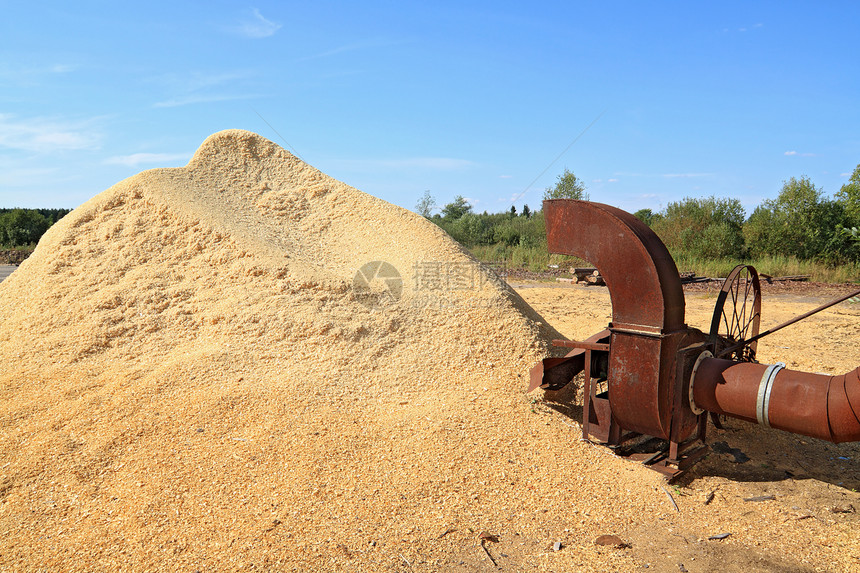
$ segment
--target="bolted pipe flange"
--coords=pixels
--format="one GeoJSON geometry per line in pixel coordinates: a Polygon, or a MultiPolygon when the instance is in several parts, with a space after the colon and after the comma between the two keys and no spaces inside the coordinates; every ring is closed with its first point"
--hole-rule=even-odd
{"type": "Polygon", "coordinates": [[[698,356],[694,365],[692,371],[688,388],[688,396],[690,407],[693,413],[697,415],[702,414],[705,410],[697,406],[694,399],[694,382],[697,371],[702,361],[707,358],[712,358],[713,354],[709,351],[705,350],[698,356]]]}

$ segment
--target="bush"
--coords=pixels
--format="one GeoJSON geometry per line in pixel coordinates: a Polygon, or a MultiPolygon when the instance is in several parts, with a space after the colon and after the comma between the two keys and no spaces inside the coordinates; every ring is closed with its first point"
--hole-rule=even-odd
{"type": "Polygon", "coordinates": [[[746,256],[746,248],[742,231],[745,215],[744,210],[739,200],[710,197],[706,199],[686,198],[679,202],[669,203],[664,213],[658,216],[648,213],[638,212],[640,217],[648,217],[654,230],[671,250],[684,251],[694,256],[708,258],[741,257],[746,256]]]}
{"type": "Polygon", "coordinates": [[[8,247],[30,245],[36,244],[44,233],[50,227],[51,222],[39,212],[31,209],[14,209],[0,214],[0,244],[8,247]]]}
{"type": "Polygon", "coordinates": [[[846,205],[842,202],[825,199],[822,192],[806,177],[792,178],[785,182],[777,199],[765,201],[751,216],[744,229],[744,234],[753,256],[776,256],[795,257],[802,260],[815,260],[836,264],[841,262],[859,259],[850,234],[839,230],[845,228],[849,218],[846,212],[846,205]]]}

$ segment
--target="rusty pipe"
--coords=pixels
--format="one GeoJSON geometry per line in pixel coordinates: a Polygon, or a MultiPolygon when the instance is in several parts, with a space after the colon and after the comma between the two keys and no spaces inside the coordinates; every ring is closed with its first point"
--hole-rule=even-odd
{"type": "Polygon", "coordinates": [[[693,409],[699,408],[712,412],[787,431],[836,443],[860,440],[860,368],[840,376],[807,373],[784,368],[782,364],[770,365],[751,363],[742,363],[716,358],[703,358],[690,382],[693,409]]]}

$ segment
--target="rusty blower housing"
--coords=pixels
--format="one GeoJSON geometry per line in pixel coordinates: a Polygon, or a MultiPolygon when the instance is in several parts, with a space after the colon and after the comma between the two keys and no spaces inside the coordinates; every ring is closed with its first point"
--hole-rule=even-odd
{"type": "MultiPolygon", "coordinates": [[[[532,367],[530,388],[562,389],[584,371],[583,437],[616,446],[640,434],[667,440],[669,445],[663,456],[653,456],[652,467],[674,477],[707,453],[704,444],[708,413],[723,415],[833,442],[860,441],[860,368],[839,377],[791,371],[782,366],[716,358],[725,348],[743,349],[744,341],[703,332],[685,325],[685,301],[677,266],[663,243],[647,225],[625,211],[599,203],[571,200],[548,200],[543,203],[549,251],[584,258],[598,269],[609,290],[612,307],[612,321],[607,329],[581,342],[557,341],[558,345],[573,348],[564,358],[548,358],[532,367]],[[607,391],[597,394],[598,382],[606,381],[607,391]]],[[[748,343],[747,353],[735,352],[754,361],[754,342],[748,343]]]]}

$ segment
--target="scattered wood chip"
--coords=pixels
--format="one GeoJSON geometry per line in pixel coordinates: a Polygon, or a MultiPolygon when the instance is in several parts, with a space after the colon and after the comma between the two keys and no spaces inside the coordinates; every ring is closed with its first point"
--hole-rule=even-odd
{"type": "Polygon", "coordinates": [[[756,496],[747,498],[743,498],[745,502],[760,502],[774,500],[777,498],[773,495],[764,495],[762,496],[756,496]]]}
{"type": "Polygon", "coordinates": [[[562,546],[561,542],[555,542],[553,545],[553,551],[560,551],[562,547],[562,546]]]}
{"type": "Polygon", "coordinates": [[[353,557],[353,554],[345,544],[337,544],[336,548],[347,558],[350,559],[353,557]]]}
{"type": "Polygon", "coordinates": [[[714,500],[715,496],[715,491],[717,490],[713,490],[707,494],[704,501],[704,505],[708,505],[709,504],[714,500]]]}
{"type": "Polygon", "coordinates": [[[840,505],[831,507],[830,510],[833,513],[839,513],[843,514],[850,513],[854,513],[855,509],[852,504],[847,503],[840,505]]]}
{"type": "Polygon", "coordinates": [[[624,541],[616,535],[601,535],[593,542],[597,545],[606,546],[611,546],[620,549],[632,547],[630,546],[632,545],[624,541]]]}
{"type": "Polygon", "coordinates": [[[479,538],[483,541],[489,541],[495,543],[499,543],[499,538],[497,535],[489,533],[485,531],[483,531],[479,534],[479,538]]]}
{"type": "Polygon", "coordinates": [[[455,528],[451,528],[449,527],[444,530],[436,539],[440,539],[453,532],[457,530],[455,528]]]}
{"type": "Polygon", "coordinates": [[[728,533],[722,533],[714,535],[708,537],[708,540],[721,540],[726,538],[730,536],[732,534],[727,532],[728,533]]]}

